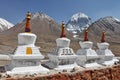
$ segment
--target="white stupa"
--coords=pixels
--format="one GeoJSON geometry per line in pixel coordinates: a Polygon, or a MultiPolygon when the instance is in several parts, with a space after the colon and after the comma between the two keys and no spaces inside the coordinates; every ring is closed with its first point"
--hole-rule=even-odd
{"type": "Polygon", "coordinates": [[[102,33],[101,43],[97,43],[99,49],[95,51],[98,52],[96,53],[100,56],[100,60],[99,58],[98,63],[108,66],[112,66],[113,65],[120,60],[117,60],[114,56],[114,55],[111,50],[108,49],[109,45],[109,43],[105,42],[105,32],[102,33]]]}
{"type": "Polygon", "coordinates": [[[65,70],[63,69],[69,70],[75,68],[73,67],[78,67],[78,65],[76,63],[76,59],[77,57],[74,52],[70,47],[69,49],[70,41],[67,37],[66,39],[65,31],[64,28],[65,30],[64,23],[62,23],[62,27],[61,38],[58,38],[56,39],[57,47],[52,50],[51,53],[48,54],[49,60],[51,60],[47,63],[45,64],[50,68],[54,68],[56,70],[65,70]]]}
{"type": "Polygon", "coordinates": [[[29,13],[27,13],[26,24],[25,33],[19,33],[18,36],[18,45],[15,51],[14,55],[11,55],[12,60],[11,65],[7,66],[7,70],[11,70],[6,72],[8,73],[6,74],[27,74],[25,73],[29,74],[40,73],[45,73],[49,72],[49,70],[45,68],[42,65],[41,67],[40,60],[44,58],[44,56],[40,53],[39,49],[40,48],[35,46],[35,42],[37,37],[36,35],[30,32],[30,24],[31,14],[29,13]]]}
{"type": "Polygon", "coordinates": [[[77,57],[78,56],[77,60],[77,64],[86,68],[93,67],[100,67],[102,66],[97,63],[97,59],[99,59],[99,57],[95,51],[95,50],[92,49],[93,43],[94,42],[88,41],[88,31],[86,28],[85,33],[85,35],[84,42],[79,42],[79,43],[81,47],[81,49],[79,49],[76,53],[77,57]]]}
{"type": "Polygon", "coordinates": [[[6,70],[5,66],[9,65],[11,61],[11,59],[8,55],[2,54],[0,54],[0,67],[3,69],[0,69],[0,72],[5,71],[6,71],[6,70]]]}

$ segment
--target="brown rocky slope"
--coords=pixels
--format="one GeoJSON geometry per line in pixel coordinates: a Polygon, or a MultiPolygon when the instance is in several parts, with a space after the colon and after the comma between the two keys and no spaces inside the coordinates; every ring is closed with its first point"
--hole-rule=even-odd
{"type": "Polygon", "coordinates": [[[102,32],[105,31],[106,39],[106,41],[110,43],[110,48],[113,52],[114,54],[120,56],[120,49],[119,51],[120,47],[120,36],[119,38],[120,34],[120,21],[117,19],[110,16],[109,16],[102,18],[93,23],[89,28],[89,36],[92,42],[93,40],[95,47],[96,48],[97,48],[96,45],[97,42],[100,42],[100,37],[102,32]]]}

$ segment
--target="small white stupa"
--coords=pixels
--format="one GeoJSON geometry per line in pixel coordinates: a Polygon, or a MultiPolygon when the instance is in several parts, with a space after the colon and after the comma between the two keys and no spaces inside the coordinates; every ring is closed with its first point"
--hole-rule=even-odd
{"type": "Polygon", "coordinates": [[[40,61],[40,60],[44,58],[44,56],[40,53],[39,49],[40,48],[35,46],[35,43],[37,36],[29,31],[31,31],[30,29],[30,25],[31,15],[28,11],[26,19],[26,24],[25,33],[19,33],[18,36],[18,46],[15,51],[14,55],[11,55],[12,61],[10,65],[6,67],[8,69],[6,70],[11,70],[6,72],[8,73],[6,74],[27,74],[25,73],[29,74],[40,73],[45,73],[49,72],[49,70],[41,66],[40,61]]]}
{"type": "Polygon", "coordinates": [[[84,42],[82,42],[80,41],[79,43],[81,47],[81,49],[79,49],[76,53],[77,57],[78,56],[77,60],[77,64],[86,68],[91,67],[101,67],[101,65],[100,65],[96,62],[99,57],[95,51],[95,50],[92,49],[93,43],[94,42],[89,41],[88,38],[88,29],[85,29],[85,33],[84,42]]]}
{"type": "Polygon", "coordinates": [[[8,55],[0,54],[0,68],[1,66],[0,72],[5,71],[6,71],[5,66],[9,65],[11,61],[11,59],[8,55]]]}
{"type": "Polygon", "coordinates": [[[101,43],[97,43],[99,49],[97,50],[96,51],[100,58],[98,61],[98,63],[108,66],[112,66],[113,65],[117,62],[120,60],[118,60],[113,56],[115,55],[111,52],[112,51],[108,49],[109,47],[109,43],[105,42],[105,32],[102,32],[101,43]]]}
{"type": "Polygon", "coordinates": [[[63,69],[69,70],[75,68],[73,67],[78,67],[78,65],[76,63],[76,59],[77,57],[74,52],[73,49],[69,48],[70,42],[70,41],[67,37],[66,39],[65,30],[65,26],[63,22],[62,23],[62,27],[61,38],[58,38],[56,39],[57,47],[52,50],[51,53],[48,54],[49,60],[50,60],[46,65],[50,68],[54,68],[56,70],[65,70],[63,69]]]}

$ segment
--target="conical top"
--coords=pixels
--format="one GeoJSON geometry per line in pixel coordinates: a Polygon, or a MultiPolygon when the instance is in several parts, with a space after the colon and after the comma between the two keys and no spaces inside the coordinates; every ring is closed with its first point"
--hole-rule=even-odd
{"type": "Polygon", "coordinates": [[[65,30],[65,25],[63,21],[62,22],[62,29],[61,36],[59,37],[63,38],[61,37],[66,37],[65,30]]]}
{"type": "Polygon", "coordinates": [[[105,42],[105,32],[103,30],[101,38],[101,42],[105,42]]]}
{"type": "Polygon", "coordinates": [[[84,41],[88,41],[88,29],[86,28],[85,30],[84,41]]]}
{"type": "Polygon", "coordinates": [[[26,17],[26,23],[25,32],[31,32],[30,25],[31,16],[30,12],[27,12],[26,17]]]}

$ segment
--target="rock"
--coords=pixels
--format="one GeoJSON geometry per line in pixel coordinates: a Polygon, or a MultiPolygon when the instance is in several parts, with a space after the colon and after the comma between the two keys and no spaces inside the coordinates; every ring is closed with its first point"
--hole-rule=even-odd
{"type": "Polygon", "coordinates": [[[67,72],[67,70],[65,69],[63,69],[63,72],[67,72]]]}

